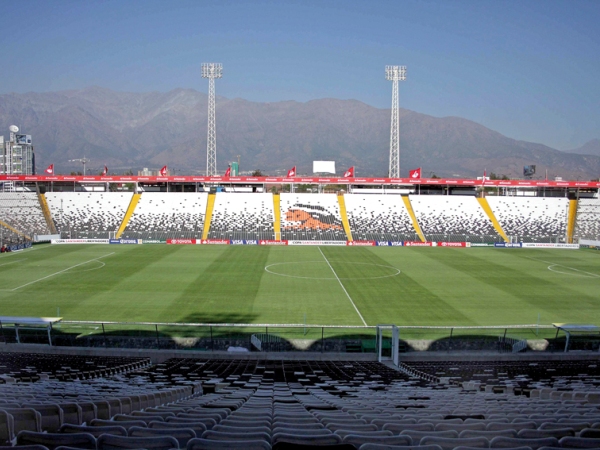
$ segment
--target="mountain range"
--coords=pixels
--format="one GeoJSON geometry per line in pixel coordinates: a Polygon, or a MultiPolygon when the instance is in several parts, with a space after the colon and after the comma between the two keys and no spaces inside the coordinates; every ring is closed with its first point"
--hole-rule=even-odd
{"type": "MultiPolygon", "coordinates": [[[[88,157],[87,173],[97,173],[107,164],[110,173],[135,172],[143,167],[159,168],[167,164],[172,174],[201,174],[206,170],[207,95],[191,89],[177,89],[164,93],[125,93],[97,87],[80,90],[0,95],[0,133],[12,124],[19,125],[22,134],[31,134],[35,148],[38,172],[53,162],[57,173],[81,170],[81,163],[68,161],[88,157]]],[[[269,175],[281,174],[296,165],[298,174],[311,174],[313,160],[335,160],[339,173],[354,165],[358,176],[385,176],[388,172],[390,128],[390,110],[376,108],[355,100],[322,99],[305,102],[287,101],[263,103],[216,97],[217,153],[218,170],[224,174],[229,162],[239,160],[242,172],[258,169],[269,175]]],[[[592,179],[600,176],[600,141],[596,139],[578,149],[564,152],[539,144],[512,139],[472,121],[457,117],[436,117],[400,109],[400,146],[401,176],[407,176],[409,169],[422,167],[424,176],[463,177],[481,176],[485,170],[513,178],[521,178],[523,165],[537,165],[537,177],[558,176],[568,179],[592,179]]]]}

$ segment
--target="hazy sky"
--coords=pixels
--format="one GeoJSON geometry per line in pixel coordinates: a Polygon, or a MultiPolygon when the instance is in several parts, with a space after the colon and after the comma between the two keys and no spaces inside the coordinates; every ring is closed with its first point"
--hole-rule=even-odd
{"type": "Polygon", "coordinates": [[[401,84],[400,106],[425,114],[468,118],[513,138],[543,143],[559,149],[575,148],[600,134],[600,0],[459,0],[330,1],[124,0],[111,1],[7,0],[0,2],[3,17],[0,46],[3,63],[0,93],[76,89],[96,85],[122,91],[166,91],[181,87],[207,92],[207,81],[200,78],[201,62],[223,62],[224,78],[217,81],[217,94],[263,102],[290,100],[304,101],[327,97],[359,100],[377,107],[390,108],[392,84],[384,79],[385,64],[407,65],[407,80],[401,84]]]}

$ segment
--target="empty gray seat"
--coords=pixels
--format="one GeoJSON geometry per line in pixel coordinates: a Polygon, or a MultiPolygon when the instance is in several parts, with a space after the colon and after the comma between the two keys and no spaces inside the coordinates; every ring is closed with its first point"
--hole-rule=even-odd
{"type": "Polygon", "coordinates": [[[114,425],[120,426],[126,429],[128,429],[134,426],[141,427],[145,427],[147,422],[141,421],[117,421],[119,422],[114,421],[98,419],[93,419],[90,425],[93,426],[116,426],[114,425]]]}
{"type": "Polygon", "coordinates": [[[178,429],[182,428],[187,429],[192,429],[196,434],[198,436],[202,435],[203,432],[207,430],[207,426],[203,423],[199,422],[177,423],[167,422],[151,422],[148,424],[148,428],[159,429],[178,429]]]}
{"type": "Polygon", "coordinates": [[[247,431],[243,432],[229,432],[206,430],[201,436],[202,439],[215,440],[228,440],[232,441],[237,440],[263,440],[267,442],[271,442],[271,437],[268,433],[264,432],[251,432],[247,431]]]}
{"type": "Polygon", "coordinates": [[[358,448],[362,445],[366,443],[375,443],[398,446],[399,445],[404,446],[408,446],[412,445],[412,439],[407,436],[381,436],[363,435],[358,433],[356,434],[348,434],[342,438],[343,443],[351,444],[358,448]]]}
{"type": "Polygon", "coordinates": [[[564,437],[559,440],[560,447],[567,448],[600,448],[600,438],[578,437],[564,437]]]}
{"type": "Polygon", "coordinates": [[[460,446],[482,448],[489,448],[490,442],[487,438],[483,437],[463,438],[454,438],[438,436],[426,436],[421,439],[419,445],[439,445],[444,450],[453,450],[455,447],[460,446]]]}
{"type": "Polygon", "coordinates": [[[406,446],[398,445],[392,445],[377,443],[365,443],[359,447],[359,450],[442,450],[441,446],[435,445],[423,445],[425,446],[417,445],[406,446]]]}
{"type": "Polygon", "coordinates": [[[267,442],[263,440],[247,440],[225,441],[216,441],[199,438],[195,438],[188,442],[186,450],[271,450],[271,445],[267,442]]]}
{"type": "Polygon", "coordinates": [[[63,446],[67,446],[85,449],[96,450],[96,438],[92,435],[88,433],[46,433],[26,431],[21,431],[17,436],[17,445],[42,445],[46,447],[50,450],[54,450],[56,447],[63,446]]]}
{"type": "Polygon", "coordinates": [[[600,429],[596,428],[588,428],[581,430],[579,434],[579,437],[586,438],[600,438],[600,429]]]}
{"type": "Polygon", "coordinates": [[[139,437],[121,436],[117,436],[106,434],[102,434],[97,440],[97,449],[102,450],[140,449],[155,450],[166,450],[178,448],[178,443],[175,438],[168,436],[139,437]]]}
{"type": "Polygon", "coordinates": [[[529,447],[533,450],[537,450],[541,447],[556,447],[559,443],[558,439],[552,437],[532,439],[501,437],[495,437],[490,442],[490,448],[504,448],[529,447]]]}
{"type": "Polygon", "coordinates": [[[271,439],[273,446],[279,442],[284,442],[292,444],[317,445],[326,445],[341,444],[343,439],[339,436],[334,434],[324,435],[317,435],[306,433],[299,434],[279,433],[274,433],[271,439]]]}
{"type": "Polygon", "coordinates": [[[190,440],[197,437],[194,430],[187,428],[177,428],[165,429],[151,428],[133,427],[128,430],[128,435],[134,437],[172,436],[179,442],[179,448],[185,448],[190,440]]]}
{"type": "Polygon", "coordinates": [[[127,436],[127,431],[124,427],[115,425],[111,426],[93,426],[66,424],[64,424],[59,430],[60,433],[88,433],[92,435],[97,438],[102,434],[111,434],[116,435],[127,436]]]}
{"type": "Polygon", "coordinates": [[[520,430],[517,437],[522,438],[536,438],[551,437],[555,437],[559,439],[566,436],[575,436],[575,431],[571,428],[552,428],[550,429],[543,429],[529,430],[531,429],[520,430]]]}

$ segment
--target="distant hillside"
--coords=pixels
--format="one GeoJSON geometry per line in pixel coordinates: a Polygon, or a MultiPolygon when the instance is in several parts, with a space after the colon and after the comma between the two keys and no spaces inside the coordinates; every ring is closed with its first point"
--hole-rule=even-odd
{"type": "Polygon", "coordinates": [[[565,151],[568,153],[574,153],[583,155],[587,155],[600,156],[600,139],[594,139],[589,141],[582,146],[576,149],[565,151]]]}
{"type": "MultiPolygon", "coordinates": [[[[0,95],[0,134],[8,135],[8,125],[15,124],[33,137],[39,169],[53,162],[58,172],[65,173],[82,168],[76,163],[68,163],[69,159],[89,157],[88,172],[98,172],[106,164],[115,173],[147,167],[159,168],[167,164],[173,173],[192,174],[204,172],[206,164],[207,96],[194,90],[178,89],[165,93],[124,93],[94,87],[81,90],[44,93],[10,94],[0,95]]],[[[261,169],[266,174],[280,173],[297,164],[299,174],[310,173],[313,160],[336,160],[339,174],[354,164],[358,176],[387,175],[389,150],[390,110],[375,108],[354,100],[321,99],[302,103],[293,101],[262,103],[218,97],[217,102],[217,158],[219,171],[225,172],[227,162],[241,159],[241,170],[261,169]]],[[[483,170],[520,178],[523,164],[536,164],[540,175],[547,169],[551,177],[590,179],[600,173],[600,153],[593,156],[566,153],[538,144],[514,140],[471,121],[455,117],[438,118],[401,109],[401,174],[406,177],[409,169],[422,167],[426,176],[433,172],[441,176],[480,176],[483,170]]]]}

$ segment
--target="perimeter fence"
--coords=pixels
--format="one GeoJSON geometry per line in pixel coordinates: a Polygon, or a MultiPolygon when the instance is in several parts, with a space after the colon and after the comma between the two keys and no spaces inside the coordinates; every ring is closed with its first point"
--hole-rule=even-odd
{"type": "MultiPolygon", "coordinates": [[[[527,341],[534,350],[554,350],[561,351],[564,346],[554,326],[537,324],[490,326],[395,326],[391,325],[363,326],[298,324],[180,323],[78,321],[67,321],[58,322],[51,330],[51,343],[56,346],[187,350],[212,352],[223,351],[250,352],[254,351],[271,352],[370,353],[391,352],[392,328],[399,329],[399,352],[424,351],[490,351],[505,352],[512,351],[514,340],[527,341]]],[[[38,330],[30,329],[20,329],[20,342],[48,343],[46,328],[38,330]]],[[[14,330],[5,327],[0,329],[2,339],[6,342],[13,340],[14,330]]]]}

